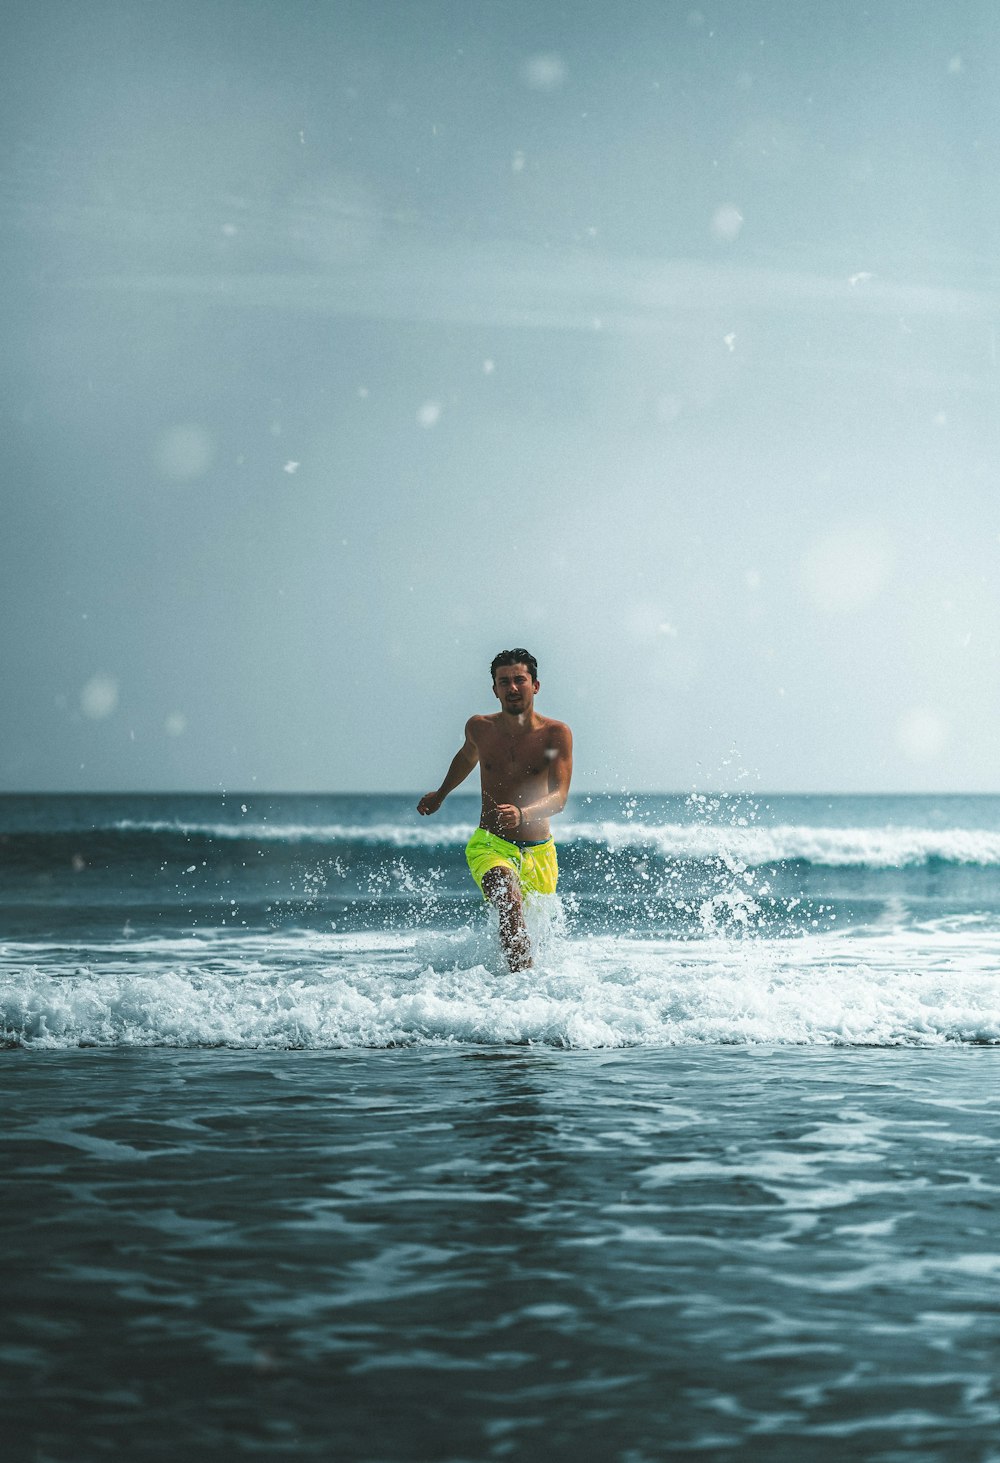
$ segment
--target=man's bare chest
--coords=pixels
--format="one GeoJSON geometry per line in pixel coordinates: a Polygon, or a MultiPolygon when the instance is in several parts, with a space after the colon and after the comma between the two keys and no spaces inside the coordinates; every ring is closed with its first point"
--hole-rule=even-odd
{"type": "Polygon", "coordinates": [[[542,775],[546,767],[546,738],[543,732],[515,738],[492,736],[484,740],[479,749],[481,766],[484,774],[493,777],[524,779],[542,775]]]}

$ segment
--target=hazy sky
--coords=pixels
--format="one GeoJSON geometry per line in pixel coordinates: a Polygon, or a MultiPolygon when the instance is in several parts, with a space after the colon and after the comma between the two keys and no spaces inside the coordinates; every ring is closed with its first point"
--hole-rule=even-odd
{"type": "Polygon", "coordinates": [[[496,649],[525,643],[541,661],[539,707],[575,728],[578,788],[688,789],[746,772],[751,785],[774,790],[997,789],[1000,532],[1000,7],[992,0],[681,0],[119,0],[8,0],[0,26],[3,260],[0,786],[9,789],[415,789],[437,785],[471,711],[492,709],[487,666],[496,649]]]}

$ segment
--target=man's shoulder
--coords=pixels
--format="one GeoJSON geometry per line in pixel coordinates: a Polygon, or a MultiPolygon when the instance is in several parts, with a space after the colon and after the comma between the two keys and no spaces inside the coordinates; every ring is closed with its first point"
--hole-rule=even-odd
{"type": "Polygon", "coordinates": [[[499,715],[491,715],[483,713],[476,713],[471,716],[466,724],[466,733],[473,737],[495,727],[499,719],[499,715]]]}
{"type": "Polygon", "coordinates": [[[563,739],[571,737],[571,731],[568,724],[553,718],[545,717],[542,720],[544,729],[549,735],[563,739]]]}

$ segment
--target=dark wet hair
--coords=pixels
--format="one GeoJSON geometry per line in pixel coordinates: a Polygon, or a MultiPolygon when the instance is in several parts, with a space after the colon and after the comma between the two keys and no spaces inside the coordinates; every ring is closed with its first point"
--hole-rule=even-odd
{"type": "Polygon", "coordinates": [[[538,680],[537,669],[537,661],[531,653],[522,647],[502,651],[495,656],[491,664],[491,682],[495,681],[497,671],[499,667],[524,664],[528,670],[533,682],[538,680]]]}

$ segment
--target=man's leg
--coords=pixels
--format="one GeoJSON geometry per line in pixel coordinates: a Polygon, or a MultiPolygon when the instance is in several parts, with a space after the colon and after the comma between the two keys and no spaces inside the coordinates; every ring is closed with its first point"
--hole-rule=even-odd
{"type": "Polygon", "coordinates": [[[491,867],[482,877],[482,891],[498,911],[501,945],[511,972],[532,967],[530,943],[524,919],[523,901],[520,886],[516,875],[512,869],[502,866],[491,867]]]}

